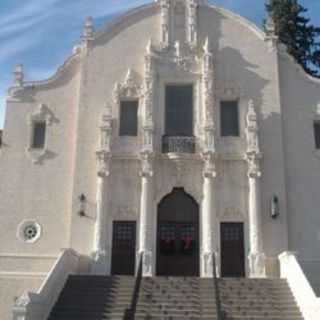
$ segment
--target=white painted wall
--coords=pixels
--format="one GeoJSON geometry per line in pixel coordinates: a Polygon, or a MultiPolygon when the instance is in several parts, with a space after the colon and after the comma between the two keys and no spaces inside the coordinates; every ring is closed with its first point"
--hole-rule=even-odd
{"type": "MultiPolygon", "coordinates": [[[[56,255],[62,247],[71,247],[84,255],[91,255],[94,233],[96,202],[96,152],[98,144],[100,118],[107,103],[113,105],[114,127],[111,172],[111,188],[109,210],[108,240],[111,248],[111,221],[116,220],[138,220],[140,207],[139,148],[141,141],[141,132],[137,138],[119,138],[117,133],[119,114],[118,108],[113,102],[113,90],[115,82],[123,82],[129,67],[133,70],[138,83],[142,83],[145,48],[150,38],[157,44],[160,38],[160,15],[155,3],[130,13],[96,36],[88,51],[78,52],[57,75],[54,79],[25,90],[19,102],[8,102],[3,141],[4,145],[0,153],[0,271],[19,270],[19,260],[8,263],[7,254],[32,254],[41,258],[43,254],[56,255]],[[40,166],[33,164],[26,150],[30,140],[30,126],[27,121],[28,115],[37,109],[40,102],[46,104],[53,114],[55,120],[48,130],[47,146],[50,153],[40,166]],[[16,238],[18,224],[25,219],[36,219],[42,227],[42,236],[35,244],[26,244],[16,238]],[[85,194],[87,199],[86,209],[87,219],[78,216],[80,194],[85,194]]],[[[303,259],[319,259],[319,236],[320,216],[317,211],[319,200],[317,194],[320,175],[318,168],[320,159],[314,151],[312,122],[316,108],[320,103],[319,83],[307,80],[288,59],[280,58],[279,65],[277,52],[269,49],[269,44],[264,41],[264,35],[245,20],[221,9],[201,8],[199,12],[199,49],[203,44],[206,37],[210,38],[214,61],[216,94],[215,115],[219,134],[219,100],[239,99],[241,136],[237,138],[218,138],[217,147],[219,152],[217,186],[217,213],[220,221],[234,220],[247,222],[248,198],[247,164],[243,159],[246,145],[245,134],[245,117],[249,100],[253,98],[259,115],[261,148],[263,153],[262,168],[262,216],[264,248],[268,259],[269,275],[277,272],[277,255],[287,249],[298,250],[303,259]],[[280,198],[281,216],[276,220],[270,219],[270,199],[275,194],[280,198]]],[[[182,175],[177,174],[175,163],[159,154],[155,166],[154,231],[156,227],[156,208],[160,200],[176,186],[183,186],[200,204],[202,200],[202,161],[198,155],[184,162],[182,175]]],[[[162,63],[157,68],[154,112],[156,119],[156,150],[160,151],[162,134],[164,130],[164,87],[166,83],[191,82],[195,84],[196,133],[202,142],[200,123],[203,117],[197,75],[182,72],[162,63]]],[[[28,271],[40,270],[38,263],[26,263],[28,271]]],[[[246,235],[246,254],[250,250],[246,235]]]]}

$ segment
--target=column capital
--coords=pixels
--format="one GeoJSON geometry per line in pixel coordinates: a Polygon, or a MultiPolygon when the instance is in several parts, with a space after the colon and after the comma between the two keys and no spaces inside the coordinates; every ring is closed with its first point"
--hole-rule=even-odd
{"type": "Polygon", "coordinates": [[[97,167],[98,167],[97,171],[97,175],[102,178],[104,178],[110,175],[110,168],[111,160],[112,156],[111,153],[105,150],[100,150],[96,152],[97,162],[97,167]]]}
{"type": "Polygon", "coordinates": [[[216,169],[216,160],[215,153],[210,151],[202,153],[202,157],[204,161],[204,163],[203,176],[206,178],[214,178],[217,176],[216,169]]]}
{"type": "Polygon", "coordinates": [[[141,153],[141,167],[140,176],[142,177],[149,178],[153,176],[153,172],[154,168],[153,167],[154,153],[153,153],[149,151],[144,151],[142,152],[141,153]]]}
{"type": "Polygon", "coordinates": [[[248,164],[248,177],[252,179],[256,179],[261,178],[262,175],[261,168],[260,160],[262,159],[262,154],[260,153],[247,153],[245,158],[248,164]]]}

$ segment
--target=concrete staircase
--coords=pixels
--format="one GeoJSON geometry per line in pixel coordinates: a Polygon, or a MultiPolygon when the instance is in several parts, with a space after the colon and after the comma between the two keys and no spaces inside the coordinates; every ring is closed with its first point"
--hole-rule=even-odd
{"type": "Polygon", "coordinates": [[[152,278],[146,278],[142,279],[140,292],[135,315],[137,319],[218,319],[214,283],[212,279],[168,277],[156,277],[152,278]]]}
{"type": "Polygon", "coordinates": [[[135,281],[135,277],[121,276],[106,277],[102,276],[70,276],[61,294],[48,319],[51,320],[91,320],[114,319],[123,319],[125,311],[130,305],[134,289],[135,281]]]}
{"type": "Polygon", "coordinates": [[[219,293],[221,301],[221,307],[222,311],[225,315],[225,319],[231,320],[304,320],[287,283],[286,280],[278,279],[231,279],[224,279],[219,279],[219,293]]]}
{"type": "Polygon", "coordinates": [[[135,277],[119,276],[108,277],[98,276],[70,276],[57,302],[50,315],[48,320],[86,320],[129,319],[179,319],[256,320],[303,320],[302,316],[286,281],[278,279],[246,279],[240,278],[220,279],[216,282],[212,279],[168,277],[141,278],[136,284],[135,277]],[[126,310],[130,309],[132,301],[135,301],[134,316],[128,313],[125,319],[126,310]]]}

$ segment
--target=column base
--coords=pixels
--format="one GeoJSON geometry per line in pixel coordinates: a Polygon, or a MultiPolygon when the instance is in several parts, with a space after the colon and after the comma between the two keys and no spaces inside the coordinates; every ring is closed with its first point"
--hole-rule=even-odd
{"type": "Polygon", "coordinates": [[[217,252],[206,252],[202,254],[201,261],[201,277],[204,278],[212,278],[215,276],[217,276],[218,278],[219,270],[218,256],[217,252]]]}
{"type": "Polygon", "coordinates": [[[250,253],[248,257],[249,263],[249,277],[252,278],[265,278],[266,276],[266,258],[264,253],[250,253]]]}
{"type": "MultiPolygon", "coordinates": [[[[149,250],[148,251],[144,251],[143,254],[142,272],[142,276],[145,277],[150,277],[154,276],[153,269],[153,252],[149,250]]],[[[142,252],[140,252],[138,256],[140,257],[142,252]]]]}
{"type": "Polygon", "coordinates": [[[93,254],[93,261],[94,259],[91,269],[91,274],[98,275],[110,275],[110,269],[109,262],[110,262],[105,251],[98,251],[93,254]]]}

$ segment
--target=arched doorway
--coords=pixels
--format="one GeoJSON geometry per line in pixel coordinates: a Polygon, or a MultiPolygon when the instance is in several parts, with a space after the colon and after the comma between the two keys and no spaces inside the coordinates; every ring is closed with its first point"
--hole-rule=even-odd
{"type": "Polygon", "coordinates": [[[158,206],[157,241],[157,275],[164,276],[199,276],[199,207],[196,201],[181,188],[174,188],[172,192],[161,200],[158,206]]]}

